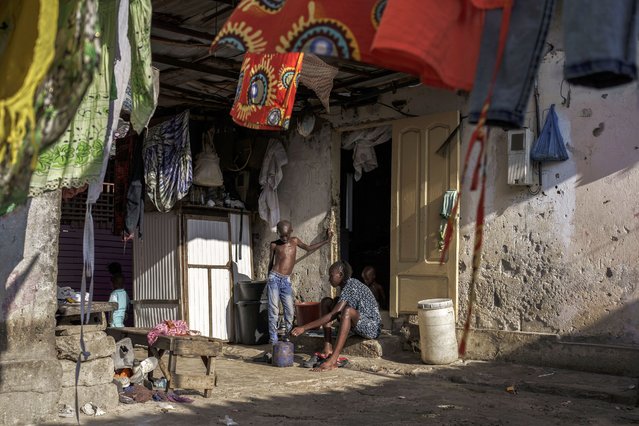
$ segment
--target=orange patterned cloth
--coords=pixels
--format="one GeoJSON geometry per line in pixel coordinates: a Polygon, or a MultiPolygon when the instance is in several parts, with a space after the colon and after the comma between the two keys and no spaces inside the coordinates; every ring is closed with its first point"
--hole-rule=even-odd
{"type": "Polygon", "coordinates": [[[299,76],[302,67],[303,53],[288,53],[264,54],[246,53],[241,69],[235,101],[230,113],[233,119],[237,124],[254,129],[267,130],[284,130],[288,129],[295,99],[299,76]]]}
{"type": "Polygon", "coordinates": [[[369,51],[387,0],[241,0],[233,13],[221,29],[212,44],[211,50],[223,47],[230,47],[243,52],[260,53],[272,53],[301,52],[371,63],[375,63],[369,51]]]}

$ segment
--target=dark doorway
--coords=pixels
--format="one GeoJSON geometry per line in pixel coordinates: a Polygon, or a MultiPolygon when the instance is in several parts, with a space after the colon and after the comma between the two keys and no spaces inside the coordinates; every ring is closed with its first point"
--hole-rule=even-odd
{"type": "Polygon", "coordinates": [[[384,288],[387,303],[381,309],[388,309],[388,304],[390,277],[390,232],[391,210],[391,167],[392,145],[390,140],[374,147],[377,157],[378,167],[370,172],[364,172],[359,182],[354,180],[353,151],[349,150],[341,150],[341,229],[340,236],[341,258],[348,261],[353,268],[353,276],[361,281],[361,272],[365,266],[370,265],[376,269],[377,280],[384,288]]]}

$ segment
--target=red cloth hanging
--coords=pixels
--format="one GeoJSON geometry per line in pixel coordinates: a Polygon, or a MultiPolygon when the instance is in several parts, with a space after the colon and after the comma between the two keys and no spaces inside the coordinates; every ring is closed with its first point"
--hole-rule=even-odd
{"type": "Polygon", "coordinates": [[[211,51],[223,47],[231,47],[243,52],[267,53],[304,52],[350,60],[375,63],[370,53],[371,44],[386,4],[386,0],[287,0],[242,0],[219,32],[211,46],[211,51]]]}
{"type": "Polygon", "coordinates": [[[441,88],[471,90],[479,57],[481,37],[486,9],[503,7],[504,0],[401,0],[388,3],[384,11],[383,18],[375,36],[371,49],[375,64],[388,68],[419,76],[424,84],[441,88]]]}
{"type": "Polygon", "coordinates": [[[303,53],[263,54],[247,53],[242,64],[235,101],[230,113],[235,122],[246,127],[264,130],[284,130],[288,129],[295,99],[299,75],[302,68],[303,53]]]}

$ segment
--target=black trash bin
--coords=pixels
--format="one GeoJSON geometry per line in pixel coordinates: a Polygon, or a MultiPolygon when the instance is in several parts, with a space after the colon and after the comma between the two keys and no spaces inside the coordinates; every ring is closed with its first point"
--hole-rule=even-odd
{"type": "Polygon", "coordinates": [[[266,286],[267,281],[261,280],[263,281],[241,281],[237,283],[235,288],[236,298],[236,302],[241,301],[268,301],[266,286]]]}
{"type": "Polygon", "coordinates": [[[240,344],[253,345],[267,344],[269,340],[268,325],[268,301],[242,301],[236,302],[236,308],[238,323],[239,334],[238,339],[240,344]]]}

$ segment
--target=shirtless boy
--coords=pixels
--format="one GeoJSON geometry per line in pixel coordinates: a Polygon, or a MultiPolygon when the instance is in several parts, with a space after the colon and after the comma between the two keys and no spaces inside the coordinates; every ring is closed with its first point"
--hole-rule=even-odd
{"type": "Polygon", "coordinates": [[[281,220],[277,225],[278,240],[271,243],[270,248],[271,253],[267,286],[269,305],[268,311],[270,344],[278,342],[277,327],[279,315],[279,304],[281,300],[284,311],[284,318],[286,333],[290,333],[294,316],[294,306],[293,293],[290,279],[296,260],[296,253],[298,247],[308,251],[313,251],[329,242],[333,234],[331,230],[327,230],[328,239],[308,246],[298,238],[291,235],[294,229],[289,221],[281,220]]]}

